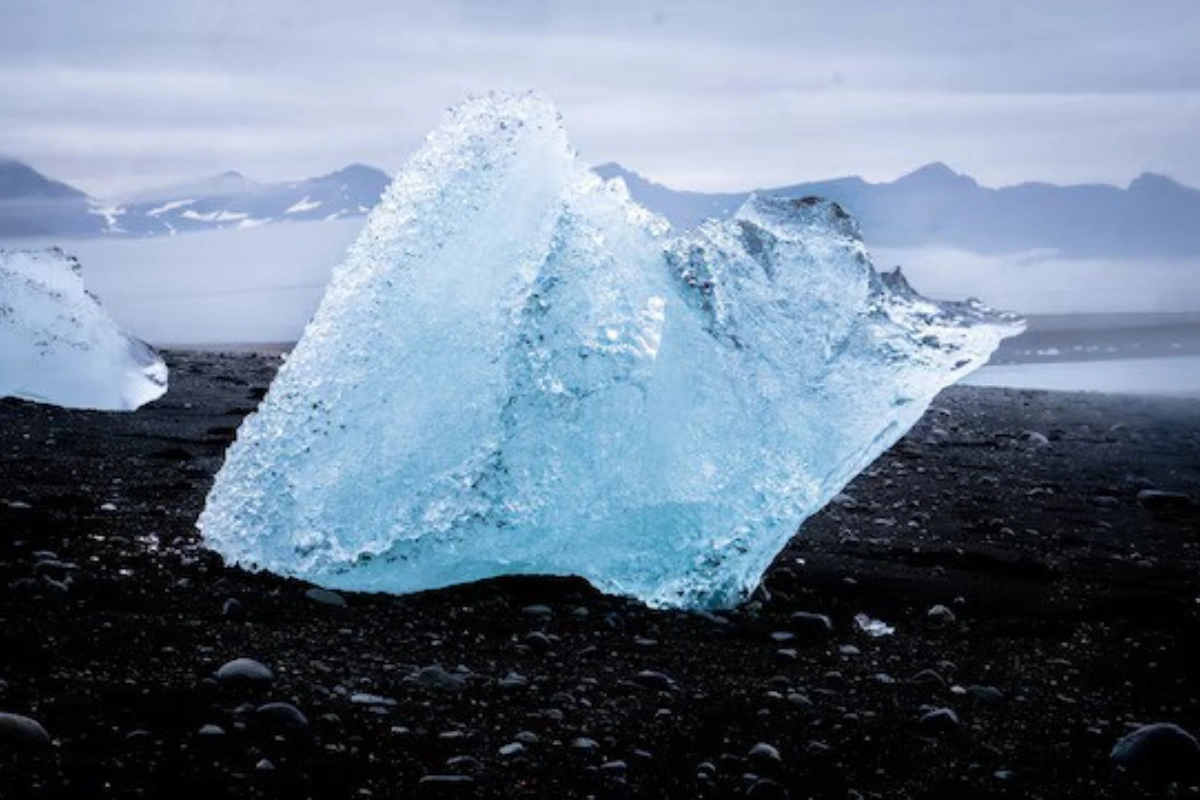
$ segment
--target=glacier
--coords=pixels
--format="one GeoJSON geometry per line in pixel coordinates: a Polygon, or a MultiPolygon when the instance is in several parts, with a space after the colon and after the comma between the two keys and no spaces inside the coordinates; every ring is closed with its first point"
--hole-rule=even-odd
{"type": "Polygon", "coordinates": [[[396,178],[335,273],[322,302],[256,413],[244,420],[197,521],[205,543],[232,564],[294,576],[334,589],[407,593],[505,574],[578,574],[602,590],[660,607],[727,608],[745,597],[799,526],[917,421],[938,391],[985,362],[1000,340],[1021,330],[1021,320],[972,302],[934,302],[916,294],[898,273],[875,272],[855,221],[834,203],[753,197],[731,218],[679,233],[631,200],[621,182],[603,182],[579,163],[553,105],[539,93],[476,97],[453,109],[396,178]]]}
{"type": "Polygon", "coordinates": [[[0,397],[13,397],[77,409],[131,411],[161,396],[167,391],[168,373],[166,365],[148,345],[123,333],[86,289],[79,261],[57,248],[37,250],[0,250],[0,397]]]}

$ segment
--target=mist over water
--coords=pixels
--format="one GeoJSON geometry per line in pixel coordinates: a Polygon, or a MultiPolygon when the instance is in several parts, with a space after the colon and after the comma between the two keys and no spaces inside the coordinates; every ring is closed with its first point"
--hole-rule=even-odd
{"type": "MultiPolygon", "coordinates": [[[[123,328],[158,346],[219,346],[290,342],[296,340],[319,302],[331,273],[366,222],[363,218],[274,225],[245,230],[225,230],[149,239],[93,239],[70,242],[20,242],[21,246],[59,245],[81,259],[88,287],[123,328]]],[[[1058,314],[1161,314],[1200,311],[1200,259],[1137,261],[1059,258],[1046,252],[993,256],[943,248],[909,249],[875,248],[873,254],[880,270],[900,264],[915,287],[931,297],[977,297],[994,307],[1031,315],[1058,314]]],[[[1009,364],[985,367],[968,381],[974,384],[1085,391],[1199,394],[1200,359],[1194,356],[1198,341],[1184,341],[1180,358],[1128,358],[1126,352],[1102,353],[1085,364],[1058,357],[1054,363],[1009,364]]]]}
{"type": "Polygon", "coordinates": [[[1025,315],[1123,313],[1172,313],[1200,311],[1200,258],[1126,260],[1062,258],[1048,251],[989,256],[950,248],[897,249],[871,248],[880,269],[900,265],[913,285],[925,294],[936,297],[976,296],[994,307],[1016,311],[1025,315]]]}

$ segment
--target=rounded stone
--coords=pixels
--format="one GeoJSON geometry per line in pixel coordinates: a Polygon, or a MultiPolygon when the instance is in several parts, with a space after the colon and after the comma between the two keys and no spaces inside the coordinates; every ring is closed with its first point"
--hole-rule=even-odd
{"type": "Polygon", "coordinates": [[[39,748],[48,746],[52,743],[49,735],[40,723],[33,719],[19,714],[0,712],[0,748],[39,748]]]}
{"type": "Polygon", "coordinates": [[[270,684],[273,680],[273,674],[270,669],[258,661],[248,658],[238,658],[221,666],[215,675],[221,683],[263,685],[270,684]]]}
{"type": "Polygon", "coordinates": [[[1171,723],[1154,723],[1137,728],[1117,741],[1110,754],[1111,760],[1135,777],[1168,781],[1174,779],[1200,775],[1200,742],[1183,728],[1171,723]]]}

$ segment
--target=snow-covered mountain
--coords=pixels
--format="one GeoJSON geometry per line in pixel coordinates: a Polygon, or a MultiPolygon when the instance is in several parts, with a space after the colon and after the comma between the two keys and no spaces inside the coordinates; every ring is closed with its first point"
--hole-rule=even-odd
{"type": "Polygon", "coordinates": [[[273,222],[327,220],[364,215],[375,205],[391,177],[374,167],[356,164],[324,176],[282,183],[258,183],[234,172],[192,182],[142,192],[120,201],[101,202],[74,188],[47,178],[20,161],[0,160],[0,238],[52,237],[75,238],[101,236],[142,237],[227,228],[247,228],[273,222]]]}
{"type": "MultiPolygon", "coordinates": [[[[763,195],[822,196],[836,201],[858,218],[868,244],[876,248],[944,247],[990,255],[1041,251],[1063,257],[1140,259],[1200,256],[1200,191],[1163,176],[1145,173],[1124,188],[1110,185],[1061,186],[1038,182],[990,189],[938,162],[889,182],[870,183],[857,176],[757,190],[763,195]]],[[[370,166],[352,165],[325,176],[283,183],[258,183],[236,172],[141,192],[118,201],[102,202],[66,184],[52,180],[19,161],[0,159],[0,239],[29,238],[155,237],[184,232],[246,228],[284,221],[315,221],[360,217],[373,207],[390,181],[388,174],[370,166]]],[[[594,168],[604,178],[622,177],[636,200],[669,219],[677,228],[688,229],[707,217],[728,218],[751,192],[708,193],[679,190],[655,183],[620,165],[611,163],[594,168]]]]}
{"type": "MultiPolygon", "coordinates": [[[[857,176],[757,190],[761,195],[817,196],[835,200],[859,220],[867,243],[873,247],[906,248],[941,246],[985,254],[1047,251],[1066,257],[1128,258],[1200,256],[1200,191],[1161,175],[1146,172],[1124,188],[1108,185],[1059,186],[1046,183],[1030,183],[998,188],[988,188],[940,163],[933,163],[891,182],[870,183],[857,176]]],[[[729,217],[751,193],[706,193],[677,190],[652,182],[614,162],[595,168],[604,178],[622,177],[635,199],[670,220],[676,227],[690,228],[706,217],[729,217]]]]}

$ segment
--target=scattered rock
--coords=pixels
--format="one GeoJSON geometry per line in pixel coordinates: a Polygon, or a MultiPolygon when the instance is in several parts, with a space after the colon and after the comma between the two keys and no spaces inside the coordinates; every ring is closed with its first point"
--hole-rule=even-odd
{"type": "Polygon", "coordinates": [[[1002,701],[1004,697],[1003,692],[997,688],[992,686],[976,685],[970,685],[965,688],[966,694],[976,701],[985,705],[993,705],[1002,701]]]}
{"type": "Polygon", "coordinates": [[[1189,495],[1183,493],[1151,489],[1145,489],[1138,492],[1137,499],[1145,510],[1160,512],[1175,512],[1191,510],[1193,502],[1189,495]]]}
{"type": "Polygon", "coordinates": [[[239,620],[243,618],[244,614],[243,606],[237,599],[229,598],[223,603],[222,613],[224,617],[234,620],[239,620]]]}
{"type": "Polygon", "coordinates": [[[1183,728],[1171,723],[1155,723],[1140,727],[1121,738],[1114,746],[1110,754],[1111,760],[1136,778],[1163,782],[1200,775],[1200,742],[1183,728]]]}
{"type": "Polygon", "coordinates": [[[309,723],[304,714],[291,704],[283,702],[271,702],[258,707],[255,712],[256,720],[265,727],[278,730],[295,730],[307,728],[309,723]]]}
{"type": "Polygon", "coordinates": [[[671,677],[660,671],[648,670],[644,670],[636,674],[633,679],[636,683],[647,688],[662,691],[668,691],[675,687],[675,682],[671,677]]]}
{"type": "Polygon", "coordinates": [[[461,691],[466,688],[466,681],[462,677],[449,673],[441,667],[436,665],[432,665],[423,668],[415,675],[414,679],[417,684],[425,688],[447,691],[461,691]]]}
{"type": "Polygon", "coordinates": [[[305,593],[305,597],[314,602],[325,605],[337,607],[345,607],[347,604],[345,598],[338,593],[330,590],[319,587],[311,587],[305,593]]]}
{"type": "Polygon", "coordinates": [[[948,624],[956,621],[956,616],[950,608],[942,604],[938,604],[931,607],[927,613],[927,617],[932,621],[939,624],[948,624]]]}
{"type": "Polygon", "coordinates": [[[956,713],[951,708],[938,708],[927,712],[920,717],[918,724],[922,730],[933,733],[945,733],[959,729],[960,722],[956,713]]]}
{"type": "Polygon", "coordinates": [[[770,773],[782,766],[782,758],[778,750],[769,744],[759,742],[752,747],[748,753],[747,758],[752,768],[761,773],[770,773]]]}
{"type": "Polygon", "coordinates": [[[945,688],[947,684],[946,680],[937,672],[931,669],[922,669],[911,677],[909,681],[914,684],[921,685],[932,685],[941,688],[945,688]]]}
{"type": "Polygon", "coordinates": [[[780,784],[770,779],[760,778],[753,783],[746,791],[745,796],[749,800],[787,800],[790,796],[787,790],[780,784]]]}
{"type": "Polygon", "coordinates": [[[273,674],[270,669],[258,661],[248,658],[238,658],[227,663],[220,667],[216,674],[217,680],[225,684],[267,686],[273,681],[273,674]]]}
{"type": "Polygon", "coordinates": [[[792,614],[790,618],[790,626],[795,635],[807,641],[823,641],[833,635],[833,625],[829,617],[823,614],[801,611],[792,614]]]}
{"type": "Polygon", "coordinates": [[[4,749],[13,748],[35,748],[48,747],[51,743],[51,739],[42,725],[32,718],[12,713],[0,712],[0,748],[4,749]]]}

